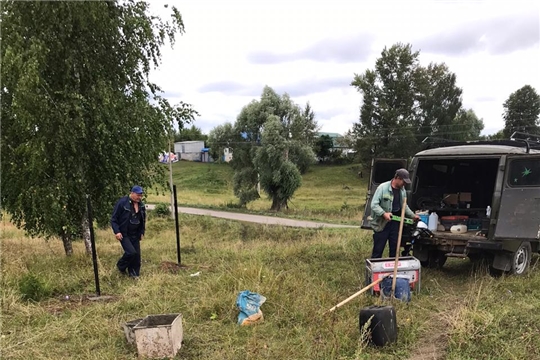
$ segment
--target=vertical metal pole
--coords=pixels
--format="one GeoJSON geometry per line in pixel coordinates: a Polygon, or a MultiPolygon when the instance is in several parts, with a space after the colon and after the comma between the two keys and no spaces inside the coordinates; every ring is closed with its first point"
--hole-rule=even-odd
{"type": "Polygon", "coordinates": [[[89,195],[86,195],[87,201],[88,220],[89,224],[90,233],[90,237],[92,252],[92,258],[94,273],[96,288],[96,292],[97,296],[101,296],[100,290],[98,270],[97,256],[95,243],[93,223],[93,217],[90,199],[89,195]]]}
{"type": "MultiPolygon", "coordinates": [[[[171,151],[172,153],[171,146],[171,141],[169,138],[169,150],[167,158],[168,159],[169,171],[169,185],[171,192],[171,207],[174,206],[174,202],[173,195],[175,199],[176,197],[173,193],[173,185],[172,168],[171,151]]],[[[171,213],[171,216],[173,216],[173,213],[171,213]]]]}
{"type": "Polygon", "coordinates": [[[180,232],[178,215],[177,196],[176,185],[173,185],[174,206],[174,213],[176,229],[177,254],[178,264],[181,265],[181,261],[180,240],[180,232]]]}

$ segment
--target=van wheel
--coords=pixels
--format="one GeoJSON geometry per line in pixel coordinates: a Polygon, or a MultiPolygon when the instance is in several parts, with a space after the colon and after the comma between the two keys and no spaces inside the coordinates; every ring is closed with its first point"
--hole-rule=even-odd
{"type": "Polygon", "coordinates": [[[512,262],[511,273],[517,275],[521,275],[525,273],[528,269],[531,263],[532,251],[531,244],[528,242],[523,242],[518,249],[513,255],[512,262]]]}
{"type": "Polygon", "coordinates": [[[447,258],[444,252],[437,250],[431,250],[429,251],[428,260],[426,261],[421,261],[421,265],[424,267],[429,268],[434,268],[441,269],[444,265],[447,259],[447,258]]]}

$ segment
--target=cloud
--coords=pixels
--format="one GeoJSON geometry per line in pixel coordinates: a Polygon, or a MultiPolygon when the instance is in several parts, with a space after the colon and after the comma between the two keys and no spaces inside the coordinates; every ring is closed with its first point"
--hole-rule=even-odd
{"type": "MultiPolygon", "coordinates": [[[[330,78],[307,78],[291,83],[280,84],[271,86],[278,94],[286,93],[293,97],[299,97],[322,92],[337,88],[345,88],[349,87],[353,77],[352,76],[338,76],[330,78]]],[[[256,98],[260,97],[265,84],[244,84],[233,81],[219,81],[206,84],[202,86],[197,90],[203,93],[215,92],[227,95],[251,96],[256,98]]]]}
{"type": "Polygon", "coordinates": [[[348,88],[354,76],[338,76],[330,78],[324,78],[320,79],[314,78],[309,78],[297,81],[297,82],[275,86],[274,89],[279,93],[288,93],[292,97],[298,97],[305,96],[316,93],[324,92],[336,88],[348,88]]]}
{"type": "Polygon", "coordinates": [[[485,51],[494,55],[507,54],[519,50],[526,49],[538,44],[540,40],[540,18],[537,12],[531,12],[518,16],[507,16],[481,20],[462,24],[458,28],[452,29],[448,29],[424,38],[416,42],[422,51],[450,55],[462,55],[470,53],[485,51]]]}
{"type": "Polygon", "coordinates": [[[321,62],[349,63],[352,62],[362,62],[366,60],[371,53],[372,45],[375,38],[372,34],[359,34],[354,36],[330,38],[324,39],[296,52],[282,53],[278,53],[267,51],[259,51],[248,54],[247,58],[250,63],[255,64],[275,64],[301,60],[309,60],[321,62]]]}
{"type": "Polygon", "coordinates": [[[252,96],[256,96],[260,95],[263,87],[259,85],[248,85],[233,81],[219,81],[205,84],[197,90],[203,93],[215,92],[232,95],[252,96]]]}
{"type": "Polygon", "coordinates": [[[171,90],[173,91],[164,90],[163,94],[162,94],[164,97],[169,99],[182,98],[183,94],[182,92],[171,90]]]}
{"type": "Polygon", "coordinates": [[[317,111],[315,108],[314,110],[317,120],[325,121],[331,119],[336,116],[343,114],[346,111],[342,108],[334,107],[317,111]]]}
{"type": "Polygon", "coordinates": [[[475,98],[475,102],[492,102],[497,101],[497,98],[494,96],[480,96],[475,98]]]}

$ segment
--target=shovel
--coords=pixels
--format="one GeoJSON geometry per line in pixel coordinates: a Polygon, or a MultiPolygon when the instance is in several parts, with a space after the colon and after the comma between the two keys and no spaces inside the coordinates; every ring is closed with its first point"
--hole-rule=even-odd
{"type": "Polygon", "coordinates": [[[331,312],[343,305],[347,303],[353,299],[381,282],[387,277],[390,275],[385,275],[365,287],[356,293],[352,295],[338,304],[327,311],[325,313],[331,312]]]}
{"type": "Polygon", "coordinates": [[[402,205],[401,214],[397,244],[396,250],[396,254],[394,268],[392,283],[392,291],[391,293],[392,297],[395,297],[395,290],[396,284],[397,274],[399,259],[399,255],[403,230],[404,219],[406,206],[407,206],[407,197],[405,197],[402,205]]]}

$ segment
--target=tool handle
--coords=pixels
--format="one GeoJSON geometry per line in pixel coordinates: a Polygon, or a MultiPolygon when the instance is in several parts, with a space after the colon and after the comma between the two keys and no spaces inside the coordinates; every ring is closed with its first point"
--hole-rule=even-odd
{"type": "Polygon", "coordinates": [[[352,295],[335,306],[327,311],[327,312],[331,312],[350,301],[364,292],[368,290],[374,286],[378,284],[387,277],[390,275],[385,275],[365,287],[356,293],[352,295]]]}
{"type": "Polygon", "coordinates": [[[396,253],[394,269],[392,283],[392,296],[394,296],[396,283],[397,273],[399,261],[399,253],[401,245],[401,242],[403,230],[403,222],[407,205],[407,197],[404,197],[401,212],[401,219],[399,229],[397,244],[396,249],[396,253]]]}

